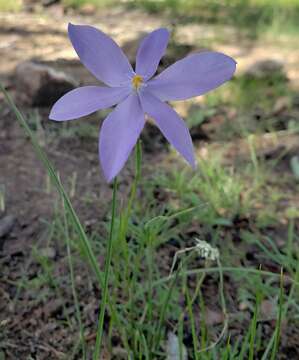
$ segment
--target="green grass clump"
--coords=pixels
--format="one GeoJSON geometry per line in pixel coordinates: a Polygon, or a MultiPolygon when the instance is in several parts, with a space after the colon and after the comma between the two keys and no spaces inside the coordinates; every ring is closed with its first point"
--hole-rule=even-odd
{"type": "Polygon", "coordinates": [[[237,26],[240,28],[250,30],[253,38],[269,29],[273,32],[298,32],[299,4],[299,0],[274,0],[228,0],[224,1],[212,0],[208,1],[200,0],[139,0],[131,2],[133,6],[141,7],[149,12],[158,13],[165,11],[179,17],[179,19],[187,18],[197,22],[204,22],[226,24],[237,26]]]}
{"type": "Polygon", "coordinates": [[[253,108],[262,108],[266,113],[273,109],[275,103],[279,97],[290,96],[290,100],[292,94],[287,82],[286,79],[282,78],[282,74],[273,75],[262,78],[256,78],[246,75],[241,75],[234,79],[229,83],[213,92],[206,95],[205,98],[206,103],[211,107],[218,106],[222,104],[226,105],[230,105],[245,112],[253,108]]]}
{"type": "Polygon", "coordinates": [[[213,113],[219,116],[223,119],[218,126],[213,127],[213,140],[225,140],[229,141],[233,138],[237,137],[246,138],[251,134],[261,134],[283,130],[288,130],[296,132],[298,128],[294,119],[288,115],[284,117],[284,113],[291,112],[292,105],[296,98],[296,93],[291,87],[284,74],[280,73],[265,76],[260,78],[245,74],[241,74],[228,83],[212,92],[205,95],[203,108],[190,114],[190,121],[187,122],[191,126],[201,124],[202,118],[205,122],[209,122],[209,117],[213,117],[213,113]],[[282,102],[284,107],[283,116],[277,113],[277,107],[282,102]],[[203,113],[208,115],[203,118],[203,113]],[[214,109],[218,109],[217,113],[214,109]]]}
{"type": "Polygon", "coordinates": [[[232,219],[237,215],[245,211],[245,205],[241,203],[241,194],[243,190],[243,185],[239,176],[235,174],[233,168],[228,169],[221,166],[219,156],[215,155],[214,157],[208,160],[202,159],[198,159],[198,169],[196,173],[190,177],[190,171],[181,171],[176,169],[167,174],[162,174],[154,178],[153,185],[166,190],[176,198],[178,202],[172,201],[178,208],[191,206],[198,207],[197,216],[202,220],[200,221],[211,225],[222,224],[230,224],[232,219]]]}
{"type": "Polygon", "coordinates": [[[100,8],[100,7],[112,5],[116,2],[112,0],[63,0],[63,4],[67,7],[71,7],[77,9],[78,9],[83,6],[90,4],[100,8]]]}
{"type": "Polygon", "coordinates": [[[23,4],[22,0],[0,0],[0,12],[16,12],[21,10],[23,4]]]}

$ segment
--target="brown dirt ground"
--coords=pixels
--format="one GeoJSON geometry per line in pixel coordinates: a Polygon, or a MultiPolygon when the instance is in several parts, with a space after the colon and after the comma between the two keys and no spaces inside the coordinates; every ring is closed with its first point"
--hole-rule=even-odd
{"type": "MultiPolygon", "coordinates": [[[[25,272],[33,280],[41,269],[30,257],[32,246],[41,245],[46,237],[45,221],[51,221],[53,206],[57,200],[47,189],[47,179],[45,172],[34,153],[31,145],[18,125],[0,95],[0,183],[5,189],[5,215],[13,215],[16,219],[14,227],[5,240],[0,255],[1,276],[0,297],[0,341],[5,338],[7,359],[25,359],[30,353],[33,359],[60,359],[71,349],[76,338],[77,330],[72,335],[60,320],[65,306],[70,317],[74,316],[71,291],[68,282],[67,262],[62,247],[62,241],[57,240],[55,252],[58,264],[54,274],[67,285],[63,287],[65,302],[56,301],[54,296],[45,303],[44,298],[49,290],[44,288],[44,293],[36,295],[35,290],[18,293],[15,282],[20,280],[25,272]]],[[[13,93],[15,86],[12,75],[15,67],[18,63],[27,59],[35,58],[62,68],[66,71],[76,75],[81,83],[91,83],[95,81],[78,63],[66,35],[67,22],[92,24],[111,34],[126,50],[132,60],[136,41],[144,33],[162,25],[169,26],[171,22],[167,19],[148,15],[138,11],[125,11],[122,7],[92,16],[72,15],[66,16],[59,10],[50,10],[46,13],[36,14],[23,13],[15,14],[0,14],[0,78],[13,93]],[[57,59],[65,59],[60,64],[57,59]]],[[[75,208],[79,210],[80,217],[89,231],[97,229],[97,221],[105,217],[111,196],[111,189],[104,181],[98,167],[97,144],[72,139],[62,142],[58,140],[47,148],[47,153],[61,174],[63,182],[68,185],[68,179],[76,173],[77,179],[76,191],[73,199],[75,208]],[[87,203],[82,201],[86,193],[93,199],[87,203]]],[[[299,49],[293,43],[284,48],[277,43],[236,43],[238,35],[234,30],[226,28],[230,41],[225,45],[219,45],[216,49],[230,54],[238,60],[240,72],[259,59],[268,58],[270,52],[274,59],[285,61],[288,76],[293,84],[299,83],[299,49]]],[[[89,277],[83,268],[77,281],[86,320],[86,326],[90,331],[90,341],[94,340],[93,334],[99,291],[90,284],[89,292],[82,294],[86,290],[85,283],[89,277]]],[[[201,40],[215,37],[215,29],[198,25],[182,25],[176,30],[177,42],[197,47],[201,40]]],[[[286,329],[290,333],[285,348],[289,348],[289,359],[297,359],[299,355],[292,347],[298,338],[298,329],[286,329]]],[[[158,159],[164,162],[164,155],[160,153],[161,145],[161,138],[155,134],[157,145],[154,146],[156,164],[158,159]]],[[[127,188],[126,184],[131,175],[130,166],[123,174],[120,180],[124,196],[127,188]]],[[[38,109],[45,129],[49,109],[38,109]]],[[[153,158],[152,154],[145,152],[145,158],[149,161],[153,158]]],[[[178,104],[177,110],[184,114],[185,108],[178,104]]],[[[24,108],[24,112],[28,114],[33,110],[24,108]]],[[[39,138],[48,137],[44,131],[39,138]]]]}

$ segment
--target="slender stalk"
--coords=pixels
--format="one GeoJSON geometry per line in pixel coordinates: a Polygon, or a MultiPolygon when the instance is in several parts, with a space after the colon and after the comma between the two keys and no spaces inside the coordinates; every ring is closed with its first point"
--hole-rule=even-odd
{"type": "MultiPolygon", "coordinates": [[[[293,281],[292,279],[292,284],[291,288],[289,292],[288,298],[284,306],[282,314],[277,317],[285,318],[287,315],[289,307],[294,296],[294,293],[298,291],[297,287],[299,287],[299,263],[297,266],[296,273],[294,279],[293,281]]],[[[275,340],[276,334],[276,328],[275,330],[261,359],[262,360],[266,360],[270,358],[270,352],[273,347],[275,340]]],[[[282,290],[284,276],[282,276],[282,272],[281,270],[280,279],[280,296],[284,295],[282,294],[283,288],[282,290]]],[[[280,299],[280,303],[279,306],[282,305],[282,299],[280,299]]],[[[278,310],[281,311],[281,309],[278,310]]]]}
{"type": "Polygon", "coordinates": [[[132,207],[133,202],[135,198],[138,184],[140,180],[141,174],[141,169],[142,153],[141,142],[140,139],[137,143],[136,148],[136,153],[135,172],[135,177],[131,190],[131,192],[127,208],[127,217],[129,218],[131,213],[132,207]]]}
{"type": "Polygon", "coordinates": [[[258,289],[256,296],[256,301],[255,308],[252,321],[250,327],[249,333],[250,333],[249,352],[249,360],[254,360],[254,359],[255,353],[254,355],[255,347],[256,333],[257,327],[257,323],[258,313],[261,301],[261,296],[262,298],[261,291],[258,289]]]}
{"type": "Polygon", "coordinates": [[[105,262],[104,277],[104,281],[102,301],[100,309],[97,332],[95,348],[93,359],[98,360],[100,359],[102,339],[103,335],[103,326],[107,300],[108,294],[108,290],[109,276],[111,264],[112,252],[113,238],[115,218],[116,208],[116,203],[117,183],[117,179],[115,178],[113,185],[112,211],[112,215],[111,220],[109,237],[107,253],[105,262]]]}
{"type": "Polygon", "coordinates": [[[136,145],[135,150],[135,173],[134,180],[131,187],[129,195],[128,203],[126,207],[120,216],[120,223],[118,237],[118,242],[122,246],[122,255],[124,259],[124,270],[122,271],[123,277],[123,281],[124,291],[126,291],[129,300],[128,303],[131,309],[128,320],[132,329],[134,328],[134,324],[133,311],[134,302],[132,301],[134,292],[134,288],[133,288],[136,272],[131,273],[132,265],[130,261],[130,255],[129,246],[126,239],[129,225],[130,218],[134,201],[136,197],[137,188],[140,180],[141,174],[141,168],[142,152],[141,141],[139,140],[136,145]]]}
{"type": "Polygon", "coordinates": [[[279,303],[278,316],[276,324],[274,342],[274,344],[272,349],[271,360],[275,360],[276,356],[278,352],[280,338],[281,332],[281,325],[283,313],[283,269],[281,269],[281,279],[280,284],[279,303]]]}
{"type": "Polygon", "coordinates": [[[192,300],[187,286],[185,290],[186,292],[187,308],[188,310],[190,321],[192,338],[193,342],[193,353],[195,357],[196,360],[199,360],[198,347],[199,347],[198,343],[198,339],[196,333],[196,327],[194,313],[192,309],[192,300]]]}
{"type": "Polygon", "coordinates": [[[162,334],[163,323],[164,323],[165,318],[168,305],[172,294],[176,283],[182,268],[181,264],[178,269],[175,273],[173,277],[164,301],[162,306],[161,313],[158,324],[157,328],[155,331],[155,333],[152,346],[152,353],[153,355],[157,349],[158,351],[158,348],[162,334]]]}
{"type": "Polygon", "coordinates": [[[63,202],[64,211],[63,212],[64,224],[65,230],[65,234],[67,253],[68,260],[70,273],[71,283],[72,293],[74,301],[75,308],[77,320],[79,325],[80,335],[80,343],[82,348],[82,352],[83,360],[87,359],[86,358],[86,344],[84,336],[84,329],[82,321],[80,308],[79,304],[79,300],[77,294],[75,282],[74,269],[72,256],[71,251],[71,243],[69,234],[69,230],[68,226],[67,217],[65,206],[65,202],[63,202]]]}
{"type": "Polygon", "coordinates": [[[290,262],[292,259],[293,245],[294,241],[295,229],[295,223],[294,218],[291,218],[289,221],[288,229],[287,244],[287,255],[290,262]]]}
{"type": "Polygon", "coordinates": [[[129,219],[131,215],[132,207],[134,201],[136,196],[137,187],[141,176],[141,167],[142,153],[141,142],[140,139],[137,143],[135,152],[136,156],[135,163],[135,175],[133,183],[131,188],[127,206],[124,213],[123,217],[119,234],[121,240],[125,238],[127,231],[129,219]]]}
{"type": "Polygon", "coordinates": [[[219,271],[219,289],[220,299],[222,310],[224,317],[224,322],[222,330],[220,334],[214,342],[198,351],[197,353],[206,353],[211,350],[215,348],[218,345],[225,335],[228,327],[228,314],[226,304],[224,289],[224,283],[223,270],[222,265],[219,259],[217,259],[217,263],[219,271]]]}

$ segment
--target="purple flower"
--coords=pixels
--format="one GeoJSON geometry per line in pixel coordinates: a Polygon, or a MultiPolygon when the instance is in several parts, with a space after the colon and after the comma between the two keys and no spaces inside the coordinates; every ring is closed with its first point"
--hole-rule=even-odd
{"type": "Polygon", "coordinates": [[[138,139],[145,123],[145,113],[154,119],[156,124],[166,138],[183,157],[195,168],[195,160],[192,142],[189,131],[184,122],[172,108],[165,102],[172,100],[182,100],[203,94],[219,86],[231,78],[236,68],[236,62],[230,57],[218,52],[203,52],[190,55],[170,66],[156,77],[152,78],[166,49],[169,37],[169,30],[162,28],[154,31],[145,37],[141,43],[137,53],[135,72],[122,51],[112,39],[102,32],[92,26],[78,26],[69,24],[68,31],[70,39],[81,61],[90,72],[108,86],[84,86],[71,91],[65,95],[54,104],[49,117],[53,120],[60,121],[75,119],[117,104],[116,108],[107,116],[102,125],[99,140],[99,155],[102,168],[106,179],[110,182],[122,169],[138,139]]]}

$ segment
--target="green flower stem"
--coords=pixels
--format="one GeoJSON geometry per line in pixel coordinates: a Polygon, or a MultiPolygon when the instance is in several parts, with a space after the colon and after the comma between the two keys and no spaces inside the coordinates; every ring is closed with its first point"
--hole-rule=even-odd
{"type": "MultiPolygon", "coordinates": [[[[94,360],[98,360],[100,359],[103,331],[104,317],[108,294],[108,285],[112,254],[113,244],[113,237],[115,220],[116,206],[116,202],[117,182],[115,178],[113,188],[112,213],[111,223],[110,228],[109,240],[104,272],[104,281],[103,294],[99,317],[97,333],[94,355],[94,360]]],[[[132,186],[125,215],[122,224],[120,232],[122,237],[125,237],[127,232],[129,218],[130,218],[133,202],[135,198],[138,184],[140,179],[141,173],[141,143],[139,140],[136,146],[136,160],[135,177],[132,186]]]]}
{"type": "Polygon", "coordinates": [[[131,215],[132,207],[134,201],[136,196],[137,187],[140,180],[141,174],[141,169],[142,151],[141,142],[140,139],[137,143],[135,150],[135,175],[133,183],[131,187],[130,193],[128,201],[128,204],[122,216],[120,225],[119,236],[120,241],[121,241],[126,237],[128,226],[129,219],[131,215]]]}
{"type": "Polygon", "coordinates": [[[105,262],[104,277],[104,281],[102,301],[101,303],[98,324],[96,340],[95,349],[93,356],[93,360],[99,360],[100,358],[102,341],[103,335],[103,331],[104,317],[105,313],[108,294],[108,290],[109,276],[111,264],[114,227],[115,222],[116,206],[117,181],[116,177],[113,184],[112,212],[109,237],[107,253],[105,262]]]}
{"type": "Polygon", "coordinates": [[[135,198],[138,184],[140,180],[141,174],[141,170],[142,150],[141,143],[140,139],[137,143],[136,148],[136,154],[135,173],[135,178],[132,186],[130,195],[127,208],[126,217],[127,223],[131,214],[132,206],[132,205],[135,198]]]}

